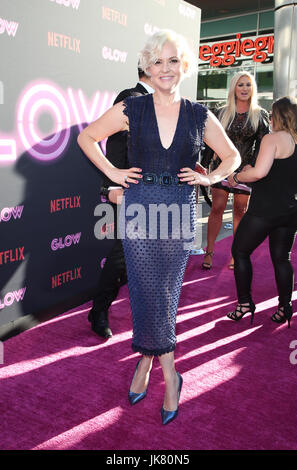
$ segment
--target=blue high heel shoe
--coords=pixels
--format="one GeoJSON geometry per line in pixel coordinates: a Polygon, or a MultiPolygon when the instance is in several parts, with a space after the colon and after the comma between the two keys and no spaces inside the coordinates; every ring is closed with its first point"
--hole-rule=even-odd
{"type": "MultiPolygon", "coordinates": [[[[176,418],[178,414],[178,406],[177,409],[174,411],[166,411],[162,405],[161,412],[162,424],[165,425],[167,424],[176,418]]],[[[177,397],[177,400],[179,404],[179,401],[180,395],[183,382],[182,376],[177,372],[178,379],[179,381],[177,397]]]]}
{"type": "MultiPolygon", "coordinates": [[[[129,401],[131,405],[134,405],[146,397],[147,392],[147,388],[144,392],[140,393],[136,393],[129,391],[128,396],[129,401]]],[[[136,374],[138,366],[142,359],[140,359],[137,364],[136,367],[133,377],[132,382],[136,374]]]]}

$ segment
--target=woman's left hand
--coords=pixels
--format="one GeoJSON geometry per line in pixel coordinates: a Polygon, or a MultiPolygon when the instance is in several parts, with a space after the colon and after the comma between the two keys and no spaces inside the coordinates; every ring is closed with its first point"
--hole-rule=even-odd
{"type": "Polygon", "coordinates": [[[177,176],[180,178],[181,182],[186,182],[190,185],[193,185],[200,184],[204,186],[208,186],[211,184],[208,176],[201,173],[193,170],[190,168],[182,168],[177,176]]]}

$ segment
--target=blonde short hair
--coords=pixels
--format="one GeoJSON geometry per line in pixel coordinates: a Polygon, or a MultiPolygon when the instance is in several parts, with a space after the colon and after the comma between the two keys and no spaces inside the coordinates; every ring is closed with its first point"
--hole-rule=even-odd
{"type": "Polygon", "coordinates": [[[165,29],[158,31],[151,36],[149,38],[144,47],[139,54],[139,65],[144,72],[149,75],[148,69],[156,60],[166,42],[172,42],[176,47],[182,63],[185,76],[189,76],[196,72],[197,72],[197,62],[196,57],[183,36],[171,30],[165,29]]]}

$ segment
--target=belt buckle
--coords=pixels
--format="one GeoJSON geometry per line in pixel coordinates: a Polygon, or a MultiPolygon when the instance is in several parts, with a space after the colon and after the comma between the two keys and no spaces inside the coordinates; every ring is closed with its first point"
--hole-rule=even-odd
{"type": "Polygon", "coordinates": [[[167,186],[172,184],[173,183],[173,179],[171,175],[166,173],[164,173],[160,175],[160,184],[167,186]]]}
{"type": "Polygon", "coordinates": [[[157,178],[155,174],[153,173],[145,173],[143,176],[142,180],[144,184],[155,184],[157,182],[157,178]]]}

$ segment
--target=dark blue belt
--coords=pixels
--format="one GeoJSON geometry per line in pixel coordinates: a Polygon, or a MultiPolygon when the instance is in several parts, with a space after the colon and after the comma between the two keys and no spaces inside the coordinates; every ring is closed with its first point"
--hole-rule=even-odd
{"type": "Polygon", "coordinates": [[[151,185],[158,184],[166,186],[173,185],[180,185],[187,184],[187,182],[180,181],[180,180],[177,176],[173,176],[169,174],[165,173],[158,175],[154,173],[144,173],[142,178],[142,182],[147,185],[151,185]]]}

